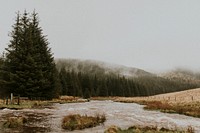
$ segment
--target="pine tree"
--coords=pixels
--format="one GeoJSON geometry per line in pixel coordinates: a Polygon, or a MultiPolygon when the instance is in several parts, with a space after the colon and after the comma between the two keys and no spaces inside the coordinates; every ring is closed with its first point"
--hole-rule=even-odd
{"type": "Polygon", "coordinates": [[[1,85],[0,89],[0,93],[1,99],[3,96],[4,98],[7,93],[6,90],[4,83],[5,85],[5,81],[3,79],[4,76],[3,71],[4,66],[5,62],[5,59],[3,55],[1,56],[0,57],[0,87],[1,85]]]}
{"type": "Polygon", "coordinates": [[[41,27],[39,27],[39,23],[37,13],[33,12],[31,16],[25,11],[23,15],[17,14],[16,22],[13,27],[13,31],[11,33],[11,40],[6,51],[5,71],[9,76],[4,78],[5,81],[9,83],[7,85],[10,91],[16,95],[27,96],[30,98],[37,97],[42,97],[48,99],[52,99],[55,95],[56,79],[58,75],[56,72],[56,69],[53,56],[52,55],[51,50],[48,46],[48,42],[45,35],[44,37],[41,27]]]}
{"type": "Polygon", "coordinates": [[[65,67],[62,67],[60,71],[59,76],[62,88],[62,95],[67,95],[68,90],[67,79],[67,73],[65,69],[65,67]]]}

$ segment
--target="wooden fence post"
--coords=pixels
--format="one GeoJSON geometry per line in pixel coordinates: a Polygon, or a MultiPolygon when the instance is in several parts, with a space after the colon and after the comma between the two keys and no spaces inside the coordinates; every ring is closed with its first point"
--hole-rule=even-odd
{"type": "Polygon", "coordinates": [[[20,95],[18,95],[18,105],[20,105],[20,95]]]}
{"type": "Polygon", "coordinates": [[[10,104],[14,103],[13,102],[13,93],[11,93],[11,97],[10,101],[11,99],[10,104]]]}
{"type": "Polygon", "coordinates": [[[8,97],[6,97],[6,105],[8,105],[8,97]]]}

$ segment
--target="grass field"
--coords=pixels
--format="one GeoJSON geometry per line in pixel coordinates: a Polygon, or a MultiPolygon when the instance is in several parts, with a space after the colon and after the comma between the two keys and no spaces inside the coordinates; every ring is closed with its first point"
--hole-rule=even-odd
{"type": "Polygon", "coordinates": [[[137,103],[145,105],[144,109],[153,110],[158,110],[162,112],[169,113],[177,113],[186,115],[200,118],[200,88],[196,89],[194,89],[185,91],[170,93],[158,95],[147,97],[138,97],[126,98],[124,97],[118,98],[114,101],[118,102],[133,103],[137,103]]]}
{"type": "Polygon", "coordinates": [[[0,109],[8,108],[11,109],[24,109],[37,108],[41,109],[42,108],[54,108],[51,105],[54,103],[58,103],[62,104],[69,103],[86,102],[89,100],[85,99],[82,99],[78,97],[68,96],[61,96],[61,97],[57,99],[47,100],[20,100],[19,104],[18,106],[18,102],[15,98],[15,100],[13,100],[12,105],[9,98],[7,103],[6,105],[6,100],[4,100],[0,99],[0,109]]]}
{"type": "Polygon", "coordinates": [[[162,112],[171,113],[177,113],[200,118],[200,88],[196,89],[194,89],[185,91],[170,93],[152,96],[146,97],[136,97],[126,98],[124,97],[118,98],[114,101],[119,102],[132,103],[137,103],[145,105],[144,109],[153,110],[158,110],[162,112]]]}

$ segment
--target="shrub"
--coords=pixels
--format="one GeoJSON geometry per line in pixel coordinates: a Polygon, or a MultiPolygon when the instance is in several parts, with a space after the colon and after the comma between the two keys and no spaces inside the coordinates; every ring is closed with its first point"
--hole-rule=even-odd
{"type": "Polygon", "coordinates": [[[23,126],[24,123],[28,121],[27,120],[25,117],[21,116],[17,117],[10,117],[7,119],[8,120],[4,122],[3,127],[10,128],[16,128],[22,126],[23,126]]]}
{"type": "Polygon", "coordinates": [[[88,115],[82,116],[78,114],[73,114],[75,115],[69,115],[64,117],[62,121],[62,128],[68,130],[78,130],[86,128],[94,127],[104,122],[105,122],[106,118],[105,115],[99,115],[99,114],[93,117],[94,116],[86,116],[88,115]]]}
{"type": "Polygon", "coordinates": [[[110,126],[104,133],[116,133],[122,130],[118,127],[114,125],[110,126]]]}

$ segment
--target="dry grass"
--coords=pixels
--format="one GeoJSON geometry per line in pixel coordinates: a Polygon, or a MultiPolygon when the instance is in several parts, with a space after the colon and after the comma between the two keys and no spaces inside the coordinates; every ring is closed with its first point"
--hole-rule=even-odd
{"type": "Polygon", "coordinates": [[[69,96],[60,96],[60,98],[58,99],[68,101],[73,101],[79,99],[77,97],[69,96]]]}
{"type": "Polygon", "coordinates": [[[118,127],[114,125],[110,126],[104,133],[117,133],[122,130],[121,129],[121,128],[118,127]]]}
{"type": "Polygon", "coordinates": [[[140,100],[142,101],[136,100],[137,101],[131,100],[119,100],[117,101],[124,102],[128,102],[132,103],[131,102],[140,104],[145,105],[147,106],[144,106],[144,109],[151,110],[158,110],[162,112],[169,113],[175,113],[182,114],[186,115],[200,118],[200,102],[186,103],[171,103],[164,101],[156,101],[140,100]]]}
{"type": "Polygon", "coordinates": [[[33,111],[35,112],[29,111],[18,111],[16,112],[12,112],[4,114],[1,115],[0,120],[0,133],[33,133],[37,132],[37,133],[41,132],[45,133],[50,131],[50,127],[48,123],[44,122],[49,118],[46,116],[52,115],[49,113],[40,113],[33,111]]]}
{"type": "Polygon", "coordinates": [[[168,101],[166,102],[173,103],[177,103],[175,104],[179,103],[182,104],[180,103],[185,103],[200,102],[200,88],[196,88],[198,89],[192,89],[184,91],[177,92],[164,94],[156,95],[148,98],[151,98],[155,100],[168,101]]]}
{"type": "Polygon", "coordinates": [[[4,104],[4,100],[0,99],[0,104],[4,104]]]}
{"type": "Polygon", "coordinates": [[[128,98],[122,97],[116,98],[116,101],[126,102],[130,102],[130,103],[134,101],[134,102],[141,101],[158,101],[167,102],[171,104],[181,104],[196,102],[200,102],[200,88],[196,88],[198,89],[194,89],[183,91],[171,93],[169,93],[157,95],[145,97],[132,97],[128,98]]]}
{"type": "Polygon", "coordinates": [[[6,128],[17,128],[23,126],[24,123],[28,121],[27,120],[25,117],[19,116],[21,117],[8,117],[6,121],[3,123],[3,127],[6,128]]]}
{"type": "Polygon", "coordinates": [[[14,104],[10,104],[6,105],[5,103],[1,103],[0,105],[0,109],[8,108],[11,109],[17,109],[15,110],[21,109],[38,108],[40,109],[45,108],[51,108],[52,103],[48,101],[39,101],[33,100],[35,101],[27,100],[22,100],[24,101],[20,101],[20,105],[14,104]]]}
{"type": "Polygon", "coordinates": [[[51,102],[63,104],[68,103],[73,103],[84,102],[88,102],[88,100],[87,99],[83,99],[79,97],[67,96],[61,96],[57,99],[53,99],[51,102]]]}
{"type": "Polygon", "coordinates": [[[0,99],[0,109],[8,108],[11,109],[17,109],[34,108],[40,108],[38,109],[46,108],[50,108],[50,109],[54,107],[50,106],[53,104],[51,103],[61,103],[59,104],[70,103],[85,102],[89,101],[86,99],[82,99],[78,97],[68,96],[62,96],[58,99],[54,99],[49,101],[31,100],[20,100],[20,105],[17,105],[17,102],[12,102],[15,104],[10,104],[10,100],[8,101],[8,105],[6,105],[6,100],[4,100],[0,99]]]}
{"type": "Polygon", "coordinates": [[[172,130],[164,128],[158,129],[157,127],[153,127],[145,126],[147,127],[135,126],[129,127],[128,129],[122,130],[121,128],[114,126],[112,126],[108,128],[104,133],[194,133],[194,129],[190,127],[187,127],[189,128],[185,131],[181,131],[177,129],[176,130],[172,130]]]}
{"type": "Polygon", "coordinates": [[[120,102],[131,103],[137,103],[142,104],[147,106],[143,107],[146,109],[153,110],[159,110],[163,112],[170,113],[177,113],[200,118],[200,89],[198,88],[199,89],[195,89],[184,91],[172,93],[158,95],[147,97],[141,97],[123,98],[119,98],[114,101],[120,102]]]}
{"type": "Polygon", "coordinates": [[[94,127],[104,122],[105,122],[106,118],[105,115],[97,115],[93,117],[94,116],[86,116],[88,115],[82,116],[78,114],[74,114],[76,115],[69,115],[64,117],[62,121],[62,128],[68,130],[72,131],[73,130],[78,130],[86,128],[94,127]]]}
{"type": "Polygon", "coordinates": [[[146,107],[145,105],[144,109],[155,110],[162,110],[160,111],[164,110],[168,110],[173,109],[173,106],[165,102],[155,101],[150,101],[145,103],[146,107]]]}
{"type": "Polygon", "coordinates": [[[98,100],[102,101],[107,100],[115,100],[119,97],[92,97],[89,99],[94,100],[98,100]]]}
{"type": "Polygon", "coordinates": [[[177,113],[186,115],[196,117],[200,117],[200,103],[186,104],[172,104],[164,103],[159,101],[156,101],[152,102],[147,102],[145,107],[144,108],[144,109],[155,110],[160,110],[161,112],[172,113],[177,113]]]}

